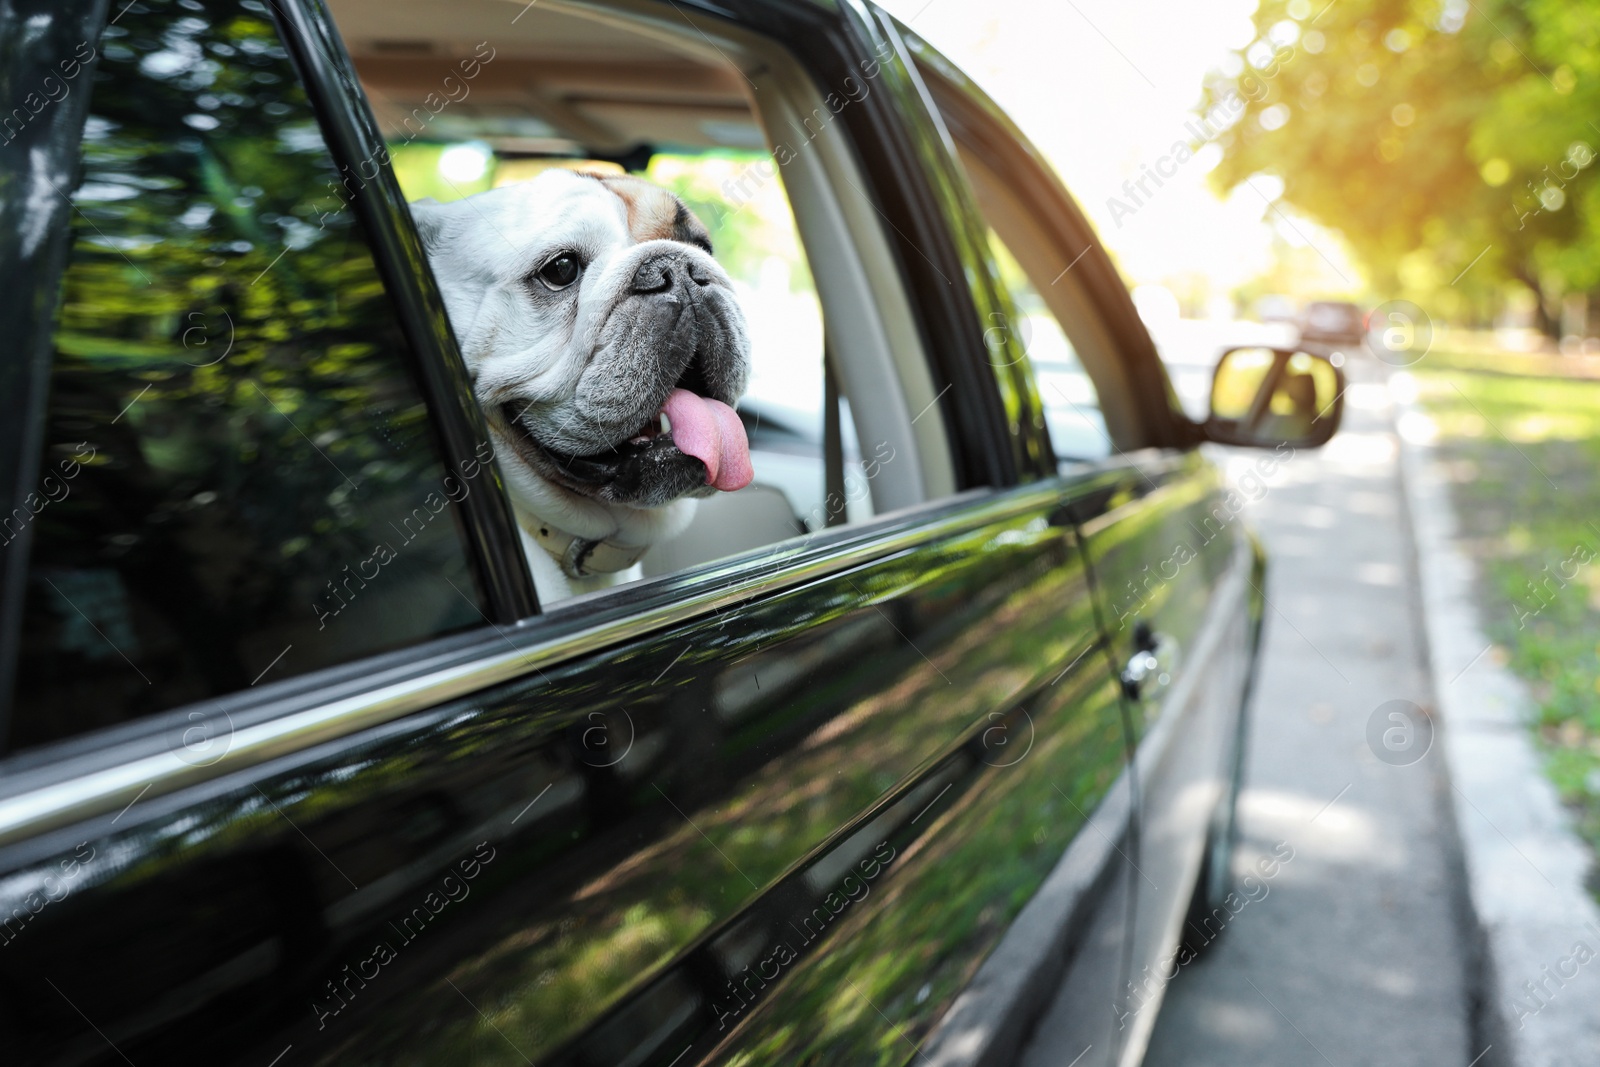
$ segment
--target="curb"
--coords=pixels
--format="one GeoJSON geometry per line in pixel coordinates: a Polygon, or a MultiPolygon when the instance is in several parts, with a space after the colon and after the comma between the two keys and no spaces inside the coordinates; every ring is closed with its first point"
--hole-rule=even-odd
{"type": "Polygon", "coordinates": [[[1493,1043],[1493,1062],[1510,1067],[1576,1067],[1600,1063],[1600,912],[1583,884],[1594,857],[1574,832],[1526,729],[1534,705],[1521,681],[1493,660],[1473,590],[1474,567],[1455,545],[1457,524],[1434,449],[1435,425],[1416,405],[1411,375],[1398,371],[1390,374],[1389,389],[1395,406],[1401,482],[1414,541],[1430,673],[1455,818],[1467,872],[1467,890],[1487,956],[1477,1028],[1493,1043]]]}

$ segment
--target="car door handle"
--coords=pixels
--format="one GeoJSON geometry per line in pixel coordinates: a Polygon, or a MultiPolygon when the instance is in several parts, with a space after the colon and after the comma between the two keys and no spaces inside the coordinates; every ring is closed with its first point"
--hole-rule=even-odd
{"type": "Polygon", "coordinates": [[[1157,633],[1141,619],[1135,626],[1134,652],[1121,670],[1119,678],[1124,695],[1130,700],[1141,701],[1150,699],[1170,684],[1176,657],[1176,643],[1169,635],[1157,633]]]}
{"type": "Polygon", "coordinates": [[[1147,684],[1156,679],[1160,673],[1160,661],[1154,652],[1141,650],[1135,653],[1123,667],[1120,677],[1123,692],[1130,700],[1139,700],[1144,697],[1147,684]]]}

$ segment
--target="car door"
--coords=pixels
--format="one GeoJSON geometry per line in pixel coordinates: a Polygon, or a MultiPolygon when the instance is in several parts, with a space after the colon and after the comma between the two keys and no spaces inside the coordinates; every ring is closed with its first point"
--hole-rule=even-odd
{"type": "Polygon", "coordinates": [[[1051,296],[1072,345],[1100,389],[1092,410],[1041,361],[1039,394],[1059,460],[1071,478],[1071,506],[1088,559],[1112,668],[1122,682],[1139,801],[1129,973],[1114,1000],[1115,1062],[1139,1062],[1166,983],[1190,957],[1176,953],[1193,888],[1204,874],[1207,899],[1219,898],[1227,883],[1225,859],[1207,864],[1207,856],[1226,856],[1243,734],[1241,712],[1260,620],[1262,556],[1240,520],[1245,504],[1194,446],[1199,436],[1179,413],[1164,371],[1119,278],[1083,220],[1019,135],[972,100],[961,112],[970,170],[1017,234],[1020,265],[1051,296]],[[1079,464],[1097,432],[1106,454],[1079,464]],[[997,172],[1010,180],[998,190],[997,172]]]}
{"type": "Polygon", "coordinates": [[[1233,494],[1224,492],[1216,471],[1197,455],[1135,454],[1107,480],[1080,527],[1095,573],[1097,592],[1138,744],[1135,767],[1139,785],[1139,862],[1142,873],[1129,977],[1117,1010],[1127,1026],[1122,1063],[1139,1063],[1166,984],[1194,955],[1179,952],[1180,937],[1201,945],[1221,930],[1192,934],[1184,928],[1194,892],[1224,894],[1230,878],[1226,866],[1243,738],[1241,715],[1258,626],[1262,561],[1253,540],[1235,523],[1221,519],[1233,494]]]}
{"type": "MultiPolygon", "coordinates": [[[[1138,1062],[1165,984],[1175,972],[1177,942],[1194,885],[1208,854],[1226,854],[1241,742],[1241,710],[1259,616],[1262,559],[1238,519],[1244,505],[1237,493],[1226,492],[1217,469],[1194,448],[1199,435],[1179,413],[1163,368],[1117,273],[1087,223],[1024,137],[985,96],[923,41],[906,31],[926,73],[934,106],[946,121],[995,253],[992,270],[1009,291],[1011,308],[994,317],[994,333],[1026,356],[1031,393],[1047,427],[1064,506],[1072,512],[1088,559],[1107,644],[1106,662],[1123,687],[1138,800],[1136,833],[1129,847],[1129,896],[1133,901],[1128,974],[1103,1000],[1115,1025],[1096,1031],[1108,1062],[1138,1062]]],[[[1072,1010],[1064,992],[1029,1049],[1039,1063],[1082,1046],[1066,1041],[1072,1010]]],[[[1226,863],[1216,862],[1205,873],[1211,894],[1226,886],[1226,863]]]]}
{"type": "MultiPolygon", "coordinates": [[[[972,297],[949,288],[964,268],[895,100],[916,94],[903,62],[884,63],[879,92],[842,118],[921,330],[962,491],[943,500],[643,583],[562,612],[537,613],[480,417],[348,59],[320,8],[291,0],[196,6],[152,1],[118,13],[94,4],[35,5],[29,37],[6,37],[43,83],[74,88],[36,118],[49,150],[7,158],[18,173],[63,185],[37,236],[12,218],[10,276],[38,257],[43,317],[13,311],[38,381],[6,444],[19,459],[5,600],[12,667],[0,803],[0,1042],[23,1062],[442,1063],[908,1062],[1123,773],[1126,741],[1079,543],[1057,487],[1016,477],[1023,410],[986,359],[972,297]]],[[[745,26],[794,45],[824,85],[874,57],[873,30],[857,18],[736,4],[745,26]]]]}
{"type": "MultiPolygon", "coordinates": [[[[1227,923],[1228,911],[1212,912],[1230,898],[1228,860],[1244,739],[1243,713],[1262,617],[1264,556],[1242,518],[1250,500],[1224,482],[1218,466],[1197,449],[1200,432],[1182,416],[1161,363],[1119,278],[1078,213],[1017,134],[972,113],[966,133],[977,150],[968,167],[991,184],[996,170],[1013,177],[1001,213],[1032,220],[1016,256],[1041,289],[1072,288],[1053,295],[1075,351],[1098,384],[1098,410],[1088,409],[1047,362],[1040,361],[1039,394],[1059,462],[1072,473],[1071,507],[1091,573],[1110,666],[1122,685],[1138,800],[1128,972],[1114,1002],[1114,1063],[1140,1063],[1167,983],[1227,923]],[[1079,462],[1097,432],[1108,452],[1086,464],[1079,462]]],[[[1265,478],[1293,449],[1281,450],[1256,462],[1256,472],[1265,478]]]]}

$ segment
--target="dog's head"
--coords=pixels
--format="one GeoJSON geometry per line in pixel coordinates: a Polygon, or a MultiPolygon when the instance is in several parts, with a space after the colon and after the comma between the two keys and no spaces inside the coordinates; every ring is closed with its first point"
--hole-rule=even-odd
{"type": "Polygon", "coordinates": [[[727,275],[713,258],[707,230],[672,193],[639,178],[551,170],[534,179],[442,205],[428,199],[413,204],[414,214],[489,426],[509,449],[498,450],[513,491],[530,507],[582,513],[596,505],[656,509],[681,497],[743,487],[752,477],[746,433],[732,409],[747,384],[750,362],[745,323],[727,275]]]}

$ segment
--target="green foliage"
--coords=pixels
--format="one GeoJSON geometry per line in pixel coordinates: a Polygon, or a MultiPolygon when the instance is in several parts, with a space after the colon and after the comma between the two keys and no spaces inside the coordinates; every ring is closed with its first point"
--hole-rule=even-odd
{"type": "Polygon", "coordinates": [[[1479,592],[1489,632],[1509,666],[1525,681],[1537,703],[1533,728],[1547,757],[1546,771],[1575,815],[1586,840],[1600,847],[1600,558],[1600,381],[1501,373],[1487,360],[1454,353],[1434,353],[1418,376],[1424,403],[1440,428],[1442,453],[1454,475],[1453,491],[1465,545],[1479,563],[1479,592]]]}
{"type": "Polygon", "coordinates": [[[491,156],[482,178],[470,182],[448,179],[439,169],[441,157],[452,145],[445,143],[417,142],[388,145],[392,168],[407,200],[430,198],[447,203],[493,188],[498,159],[491,156]]]}
{"type": "Polygon", "coordinates": [[[1345,0],[1329,5],[1298,0],[1264,0],[1254,18],[1260,37],[1244,54],[1243,72],[1232,78],[1219,76],[1206,88],[1202,111],[1239,97],[1246,103],[1239,120],[1217,139],[1225,155],[1213,178],[1224,189],[1263,171],[1284,180],[1284,201],[1346,236],[1380,289],[1418,299],[1447,317],[1483,319],[1507,280],[1519,282],[1544,298],[1600,285],[1600,170],[1593,162],[1600,131],[1591,120],[1600,110],[1600,4],[1594,0],[1345,0]]]}
{"type": "Polygon", "coordinates": [[[671,190],[707,226],[717,259],[732,277],[758,288],[761,269],[771,259],[789,265],[791,290],[801,292],[813,289],[806,258],[799,246],[797,230],[772,156],[761,153],[721,150],[693,155],[656,154],[643,176],[671,190]]]}

